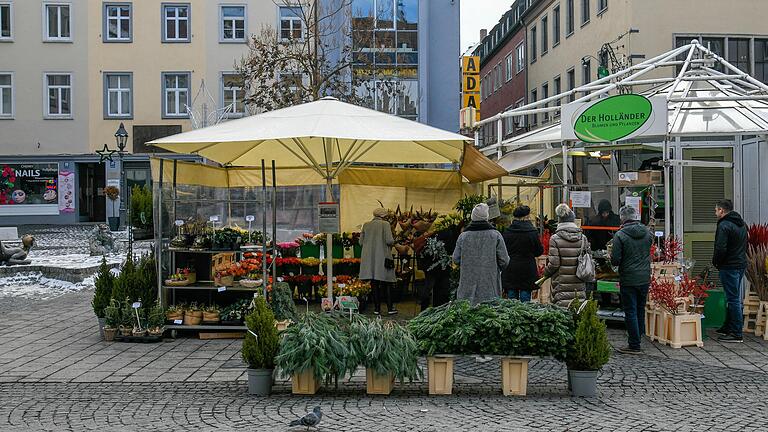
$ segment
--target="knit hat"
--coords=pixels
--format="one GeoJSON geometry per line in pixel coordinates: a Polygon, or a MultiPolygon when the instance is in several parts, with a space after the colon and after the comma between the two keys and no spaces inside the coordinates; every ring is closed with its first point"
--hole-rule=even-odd
{"type": "Polygon", "coordinates": [[[530,207],[529,207],[525,205],[521,205],[516,208],[513,212],[513,217],[518,218],[522,218],[528,216],[530,213],[530,207]]]}
{"type": "Polygon", "coordinates": [[[571,222],[575,222],[575,214],[567,204],[562,203],[557,206],[555,210],[555,213],[558,218],[558,223],[571,222]]]}
{"type": "Polygon", "coordinates": [[[489,209],[488,205],[484,203],[480,203],[475,206],[472,211],[471,216],[471,221],[488,221],[489,217],[489,209]]]}
{"type": "Polygon", "coordinates": [[[609,212],[609,214],[612,210],[612,206],[610,201],[606,199],[604,199],[599,202],[598,207],[598,214],[605,212],[609,212]]]}
{"type": "Polygon", "coordinates": [[[640,220],[639,215],[635,207],[626,205],[621,207],[619,211],[620,220],[623,222],[630,221],[635,221],[640,220]]]}
{"type": "Polygon", "coordinates": [[[380,208],[376,208],[373,212],[373,216],[376,217],[381,218],[385,218],[388,214],[389,213],[388,210],[382,207],[378,207],[380,208]]]}

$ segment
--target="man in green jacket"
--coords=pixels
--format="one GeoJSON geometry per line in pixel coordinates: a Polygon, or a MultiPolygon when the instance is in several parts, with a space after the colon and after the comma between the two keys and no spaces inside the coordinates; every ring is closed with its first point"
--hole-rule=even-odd
{"type": "Polygon", "coordinates": [[[626,354],[635,354],[642,353],[640,341],[641,335],[645,333],[644,311],[647,299],[651,276],[651,268],[650,249],[653,242],[653,237],[648,228],[639,222],[640,216],[635,208],[630,206],[625,206],[618,210],[622,225],[612,240],[611,255],[611,263],[619,268],[620,292],[622,306],[625,316],[625,322],[628,335],[628,346],[618,350],[626,354]]]}

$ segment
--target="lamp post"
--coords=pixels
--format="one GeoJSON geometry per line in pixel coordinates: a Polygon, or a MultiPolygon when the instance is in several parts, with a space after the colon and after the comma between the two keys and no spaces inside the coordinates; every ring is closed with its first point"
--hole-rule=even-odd
{"type": "Polygon", "coordinates": [[[126,188],[126,184],[124,164],[124,160],[123,160],[128,137],[128,134],[122,122],[121,122],[114,136],[118,150],[117,151],[120,163],[120,184],[121,196],[119,214],[121,227],[129,225],[125,222],[126,205],[126,200],[128,196],[126,188]]]}

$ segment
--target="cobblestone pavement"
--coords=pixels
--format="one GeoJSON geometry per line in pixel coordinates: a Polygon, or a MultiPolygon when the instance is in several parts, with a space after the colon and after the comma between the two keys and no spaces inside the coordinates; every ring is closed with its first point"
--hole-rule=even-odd
{"type": "MultiPolygon", "coordinates": [[[[531,362],[528,397],[504,398],[499,391],[500,374],[497,361],[479,362],[469,356],[457,360],[454,396],[428,397],[425,382],[399,385],[391,397],[366,396],[361,374],[312,396],[292,396],[287,382],[280,380],[272,398],[248,397],[239,353],[240,341],[180,339],[154,344],[105,343],[99,340],[96,323],[89,306],[91,291],[65,294],[55,299],[14,305],[12,310],[0,302],[0,431],[105,431],[168,430],[223,431],[237,430],[286,431],[288,422],[319,404],[326,413],[320,430],[336,431],[389,430],[437,431],[620,430],[632,431],[765,430],[768,419],[764,396],[768,391],[768,344],[751,337],[742,345],[726,346],[707,339],[704,349],[671,350],[647,343],[645,356],[615,355],[599,376],[600,394],[598,398],[573,398],[568,395],[564,365],[547,359],[531,362]]],[[[623,332],[611,329],[611,340],[623,343],[623,332]]]]}

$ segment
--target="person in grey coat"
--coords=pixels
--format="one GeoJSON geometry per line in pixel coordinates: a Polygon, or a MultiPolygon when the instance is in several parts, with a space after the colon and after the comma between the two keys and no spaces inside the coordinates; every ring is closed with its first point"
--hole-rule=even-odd
{"type": "Polygon", "coordinates": [[[388,212],[383,208],[377,208],[373,213],[374,218],[363,225],[359,241],[362,247],[361,262],[359,279],[371,281],[371,289],[376,315],[380,314],[382,294],[386,290],[388,314],[392,315],[397,313],[391,299],[390,284],[396,281],[394,266],[386,269],[385,260],[392,260],[392,248],[394,240],[390,224],[384,220],[388,212]]]}
{"type": "Polygon", "coordinates": [[[456,263],[460,265],[460,279],[457,294],[457,300],[467,299],[472,305],[501,297],[501,272],[510,263],[503,236],[488,222],[489,216],[488,204],[481,203],[474,207],[471,216],[471,222],[457,240],[452,259],[456,263]]]}
{"type": "Polygon", "coordinates": [[[590,254],[590,244],[580,228],[575,223],[575,214],[567,204],[559,204],[555,210],[559,222],[555,233],[550,239],[548,257],[544,275],[552,278],[552,286],[551,291],[552,303],[560,307],[567,308],[575,298],[585,299],[586,295],[586,287],[585,282],[579,279],[576,274],[579,256],[583,247],[590,254]]]}

